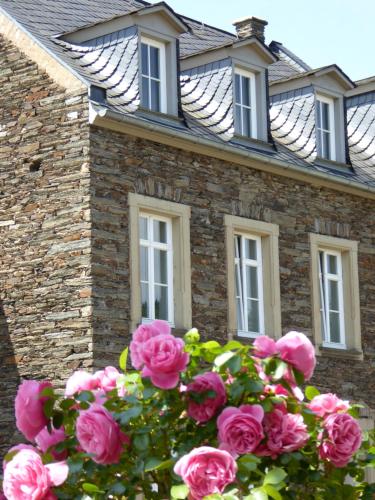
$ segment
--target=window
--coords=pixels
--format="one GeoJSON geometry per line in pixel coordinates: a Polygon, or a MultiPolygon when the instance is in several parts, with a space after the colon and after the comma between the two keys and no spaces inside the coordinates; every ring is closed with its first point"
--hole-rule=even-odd
{"type": "Polygon", "coordinates": [[[235,250],[235,271],[237,328],[239,335],[246,333],[256,335],[264,334],[264,309],[262,284],[263,280],[262,269],[262,260],[261,237],[257,236],[248,236],[236,234],[234,238],[235,250]]]}
{"type": "Polygon", "coordinates": [[[146,196],[130,193],[128,198],[129,204],[129,217],[130,251],[129,259],[130,273],[131,307],[130,329],[134,329],[142,322],[147,322],[154,319],[164,319],[176,328],[187,329],[191,328],[191,275],[190,252],[190,207],[180,204],[146,196]]]}
{"type": "Polygon", "coordinates": [[[336,160],[335,147],[335,131],[334,108],[334,100],[323,96],[317,96],[317,121],[316,125],[317,135],[317,148],[318,154],[321,158],[334,161],[336,160]]]}
{"type": "Polygon", "coordinates": [[[263,333],[275,338],[281,337],[280,287],[279,278],[278,240],[278,226],[273,224],[229,215],[225,215],[224,221],[226,232],[227,273],[228,309],[228,328],[231,336],[254,337],[263,333]]]}
{"type": "Polygon", "coordinates": [[[140,213],[139,220],[140,252],[140,272],[142,315],[142,321],[157,319],[166,320],[173,325],[173,259],[172,234],[172,228],[171,219],[140,213]]]}
{"type": "Polygon", "coordinates": [[[235,79],[235,130],[237,134],[251,138],[257,138],[256,109],[255,75],[256,74],[236,68],[234,77],[235,79]]]}
{"type": "Polygon", "coordinates": [[[152,111],[161,112],[166,113],[166,79],[165,44],[146,38],[142,38],[141,45],[141,103],[143,107],[152,111]]]}
{"type": "Polygon", "coordinates": [[[362,359],[359,296],[357,242],[345,239],[310,233],[312,299],[313,331],[317,352],[362,359]]]}

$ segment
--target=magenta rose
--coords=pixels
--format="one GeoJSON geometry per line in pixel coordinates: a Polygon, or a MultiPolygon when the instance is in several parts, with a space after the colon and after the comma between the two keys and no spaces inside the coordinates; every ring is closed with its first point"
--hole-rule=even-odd
{"type": "Polygon", "coordinates": [[[109,464],[118,463],[120,456],[123,451],[125,443],[129,443],[129,439],[121,430],[119,425],[113,418],[110,412],[105,408],[98,404],[92,404],[89,409],[80,412],[76,422],[76,432],[77,438],[81,447],[85,452],[93,455],[93,459],[96,463],[105,464],[109,464]]]}
{"type": "Polygon", "coordinates": [[[267,336],[260,336],[255,339],[253,344],[254,348],[254,355],[260,358],[265,358],[273,356],[277,354],[278,352],[275,341],[267,336]]]}
{"type": "Polygon", "coordinates": [[[212,372],[208,372],[204,374],[196,376],[193,382],[188,385],[186,390],[188,395],[188,415],[198,422],[205,422],[211,419],[216,414],[217,410],[225,404],[227,400],[225,386],[222,379],[219,374],[212,372]],[[206,395],[205,399],[201,402],[197,402],[191,397],[189,397],[189,393],[194,393],[201,394],[214,391],[215,395],[206,395]]]}
{"type": "Polygon", "coordinates": [[[130,350],[131,360],[133,367],[138,370],[142,367],[143,363],[142,352],[144,344],[151,338],[160,335],[171,335],[171,330],[170,325],[166,321],[160,320],[155,320],[148,324],[141,324],[133,333],[132,340],[129,347],[130,350]]]}
{"type": "Polygon", "coordinates": [[[237,466],[235,460],[228,452],[210,447],[204,446],[202,447],[193,449],[190,453],[184,456],[175,464],[174,471],[177,475],[181,476],[185,484],[189,487],[190,491],[189,499],[194,500],[201,500],[206,496],[217,493],[221,494],[228,485],[235,481],[237,466]]]}
{"type": "Polygon", "coordinates": [[[216,421],[219,433],[218,436],[220,444],[220,448],[225,449],[235,456],[253,452],[257,447],[264,436],[262,425],[264,414],[263,408],[259,405],[243,405],[239,408],[231,407],[225,408],[216,421]]]}
{"type": "Polygon", "coordinates": [[[35,437],[47,424],[48,420],[43,411],[43,407],[48,398],[41,396],[42,391],[48,387],[53,387],[50,383],[45,381],[41,382],[33,380],[26,380],[19,386],[15,401],[15,409],[16,423],[17,427],[28,440],[32,441],[35,437]]]}
{"type": "Polygon", "coordinates": [[[314,371],[316,363],[314,347],[308,338],[303,333],[291,331],[276,341],[276,347],[282,359],[290,364],[304,375],[305,380],[309,380],[311,377],[314,371]]]}
{"type": "Polygon", "coordinates": [[[144,365],[142,372],[142,376],[151,378],[152,383],[157,387],[164,389],[171,389],[177,386],[179,379],[179,373],[185,369],[189,361],[189,355],[184,350],[184,341],[171,335],[166,335],[162,334],[151,338],[143,345],[141,353],[144,365]]]}
{"type": "Polygon", "coordinates": [[[357,421],[351,415],[343,413],[334,413],[325,418],[324,422],[323,440],[319,448],[319,453],[321,458],[329,461],[337,467],[345,467],[350,461],[355,452],[360,448],[362,439],[361,430],[357,421]]]}
{"type": "Polygon", "coordinates": [[[65,462],[53,463],[44,465],[40,456],[37,452],[29,449],[21,449],[8,464],[4,472],[3,490],[5,495],[8,500],[45,500],[48,498],[55,498],[51,491],[52,487],[61,485],[66,479],[68,475],[68,467],[65,462]]]}
{"type": "Polygon", "coordinates": [[[65,395],[68,397],[72,396],[77,393],[84,391],[92,391],[100,387],[100,383],[98,377],[94,374],[89,373],[83,370],[78,370],[71,375],[66,384],[65,395]]]}
{"type": "Polygon", "coordinates": [[[340,412],[346,412],[349,408],[349,403],[338,398],[335,394],[329,393],[315,396],[307,406],[311,410],[315,413],[320,417],[324,417],[327,415],[340,412]]]}
{"type": "Polygon", "coordinates": [[[52,456],[57,460],[64,460],[67,456],[67,449],[59,453],[55,451],[54,446],[62,442],[66,439],[64,428],[55,429],[53,428],[49,431],[47,426],[41,430],[35,438],[35,442],[43,453],[44,453],[50,450],[52,456]]]}
{"type": "Polygon", "coordinates": [[[263,422],[263,426],[267,439],[266,446],[260,446],[256,451],[257,455],[268,455],[274,458],[283,453],[288,453],[302,448],[307,442],[309,438],[306,425],[304,423],[302,415],[298,414],[291,414],[282,406],[280,405],[271,412],[265,415],[263,422]]]}

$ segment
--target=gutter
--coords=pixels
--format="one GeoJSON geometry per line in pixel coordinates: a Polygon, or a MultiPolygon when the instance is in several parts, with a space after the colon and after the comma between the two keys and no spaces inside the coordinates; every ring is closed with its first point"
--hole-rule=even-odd
{"type": "MultiPolygon", "coordinates": [[[[100,106],[90,101],[89,106],[89,124],[97,126],[107,128],[121,129],[122,132],[132,134],[132,132],[125,127],[132,128],[134,133],[134,129],[145,130],[159,135],[161,134],[172,139],[176,139],[210,148],[233,156],[232,161],[248,166],[243,160],[257,161],[266,166],[274,167],[279,171],[275,174],[291,177],[293,173],[305,178],[315,178],[330,184],[333,189],[341,190],[334,186],[338,184],[351,190],[359,191],[358,195],[364,196],[370,198],[375,199],[375,186],[366,185],[346,178],[334,177],[327,173],[314,170],[308,171],[303,167],[285,162],[284,161],[262,155],[253,151],[246,151],[227,144],[218,143],[202,137],[192,135],[184,131],[169,128],[159,123],[155,124],[142,121],[135,117],[116,112],[100,106]]],[[[253,165],[251,168],[262,169],[253,165]]],[[[220,155],[212,155],[220,158],[220,155]]]]}

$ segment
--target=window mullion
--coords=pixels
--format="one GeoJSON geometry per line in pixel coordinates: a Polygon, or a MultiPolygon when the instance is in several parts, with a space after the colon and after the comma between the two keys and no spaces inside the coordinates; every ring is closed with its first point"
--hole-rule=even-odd
{"type": "Polygon", "coordinates": [[[174,314],[173,293],[174,284],[173,281],[173,260],[172,237],[172,224],[170,220],[167,223],[167,283],[168,305],[168,321],[174,324],[174,314]]]}
{"type": "Polygon", "coordinates": [[[262,253],[262,247],[261,240],[259,237],[256,241],[257,255],[257,266],[258,296],[259,320],[259,334],[263,334],[265,330],[264,319],[264,307],[263,284],[263,276],[262,253]]]}
{"type": "Polygon", "coordinates": [[[247,285],[246,265],[245,254],[245,239],[242,235],[241,238],[241,257],[242,275],[243,279],[242,282],[243,290],[242,292],[244,300],[244,320],[243,324],[244,328],[244,331],[248,331],[248,308],[247,285]]]}
{"type": "Polygon", "coordinates": [[[155,319],[155,286],[154,257],[154,246],[153,223],[154,219],[150,216],[150,239],[151,243],[150,250],[150,318],[155,319]]]}
{"type": "Polygon", "coordinates": [[[328,277],[327,272],[328,265],[327,264],[328,256],[326,252],[324,252],[324,281],[325,297],[326,319],[326,326],[327,342],[331,343],[330,321],[330,317],[329,296],[329,281],[328,277]]]}

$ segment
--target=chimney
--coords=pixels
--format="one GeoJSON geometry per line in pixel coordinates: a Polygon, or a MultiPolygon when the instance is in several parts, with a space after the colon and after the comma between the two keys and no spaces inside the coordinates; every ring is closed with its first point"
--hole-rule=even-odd
{"type": "Polygon", "coordinates": [[[267,21],[254,17],[246,17],[233,22],[234,27],[235,26],[238,38],[243,39],[252,36],[256,36],[260,41],[265,42],[265,37],[264,33],[265,31],[265,27],[268,23],[267,21]]]}

